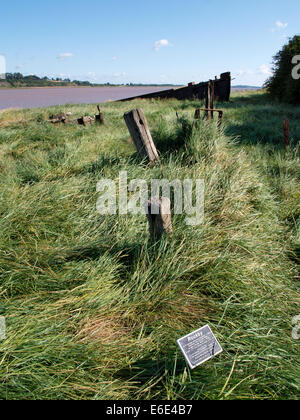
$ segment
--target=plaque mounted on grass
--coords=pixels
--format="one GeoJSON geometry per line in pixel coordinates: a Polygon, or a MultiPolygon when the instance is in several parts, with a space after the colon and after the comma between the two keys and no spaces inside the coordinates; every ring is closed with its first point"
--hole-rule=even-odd
{"type": "Polygon", "coordinates": [[[202,364],[207,361],[221,353],[223,350],[212,331],[210,327],[207,325],[198,330],[193,332],[178,340],[176,340],[183,354],[191,369],[194,369],[202,364]]]}

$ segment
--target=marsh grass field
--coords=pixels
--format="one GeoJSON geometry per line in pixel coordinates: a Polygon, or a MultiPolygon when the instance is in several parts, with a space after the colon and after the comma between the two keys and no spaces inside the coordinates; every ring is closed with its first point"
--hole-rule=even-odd
{"type": "Polygon", "coordinates": [[[272,103],[264,92],[235,92],[230,103],[215,105],[224,110],[224,125],[219,134],[216,122],[200,121],[193,125],[194,110],[203,102],[189,101],[138,100],[126,103],[105,103],[102,108],[106,122],[105,126],[51,125],[46,121],[51,113],[70,110],[74,117],[95,114],[95,105],[79,105],[0,112],[0,315],[5,316],[7,326],[6,339],[0,342],[0,399],[170,399],[300,399],[300,341],[292,338],[292,318],[300,314],[299,271],[300,229],[299,225],[300,189],[299,141],[300,137],[300,107],[272,103]],[[173,237],[150,243],[146,217],[127,215],[102,216],[96,212],[96,184],[102,178],[118,179],[121,170],[127,170],[129,179],[205,179],[205,223],[195,227],[186,226],[185,216],[173,215],[173,237]],[[206,324],[210,325],[224,351],[220,355],[193,371],[188,368],[176,343],[177,339],[206,324]],[[139,106],[144,110],[155,143],[161,155],[161,164],[150,167],[138,159],[123,118],[123,113],[139,106]],[[289,118],[291,125],[291,145],[285,153],[283,146],[283,118],[289,118]],[[177,121],[176,110],[189,128],[183,133],[181,123],[177,121]]]}

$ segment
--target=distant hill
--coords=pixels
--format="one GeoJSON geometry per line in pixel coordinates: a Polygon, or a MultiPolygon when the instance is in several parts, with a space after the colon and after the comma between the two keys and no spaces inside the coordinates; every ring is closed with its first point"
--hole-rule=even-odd
{"type": "Polygon", "coordinates": [[[247,90],[255,90],[262,89],[262,87],[255,86],[243,85],[236,85],[231,87],[233,88],[231,89],[238,90],[242,90],[240,89],[247,90]]]}
{"type": "MultiPolygon", "coordinates": [[[[35,75],[31,75],[25,76],[20,73],[6,73],[6,79],[0,82],[0,88],[11,88],[34,87],[43,87],[76,86],[94,87],[113,86],[120,86],[120,84],[113,84],[109,83],[100,84],[92,83],[88,81],[83,81],[57,78],[51,78],[45,77],[41,78],[35,75]]],[[[149,84],[140,84],[128,83],[124,86],[149,86],[149,84]]],[[[159,86],[163,87],[170,86],[176,86],[178,85],[164,84],[151,84],[151,86],[159,86]]]]}
{"type": "Polygon", "coordinates": [[[31,75],[25,76],[20,73],[6,73],[6,79],[0,82],[0,87],[12,88],[31,87],[36,87],[59,86],[91,86],[90,82],[86,81],[80,82],[82,81],[72,81],[68,79],[55,78],[51,78],[45,77],[41,78],[35,75],[31,75]]]}

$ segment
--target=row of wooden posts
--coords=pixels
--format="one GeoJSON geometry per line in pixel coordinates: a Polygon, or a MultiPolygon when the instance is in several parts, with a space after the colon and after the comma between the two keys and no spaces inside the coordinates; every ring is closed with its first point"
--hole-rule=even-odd
{"type": "MultiPolygon", "coordinates": [[[[142,109],[139,108],[131,111],[124,114],[124,118],[134,144],[138,153],[142,159],[145,159],[152,163],[161,161],[160,160],[158,152],[152,138],[148,123],[142,109]]],[[[160,239],[163,234],[171,234],[173,230],[172,228],[171,213],[171,204],[169,198],[165,197],[152,197],[147,203],[147,215],[149,226],[150,236],[155,240],[160,239]]],[[[210,120],[214,118],[214,112],[218,112],[218,126],[221,127],[223,115],[223,111],[221,110],[214,109],[214,81],[209,81],[206,100],[206,107],[202,108],[196,109],[194,117],[196,119],[200,119],[201,115],[201,110],[205,112],[206,118],[210,120]]]]}
{"type": "MultiPolygon", "coordinates": [[[[159,156],[151,135],[147,121],[142,109],[136,109],[124,114],[124,118],[138,153],[142,159],[146,159],[152,163],[160,161],[159,156]]],[[[147,213],[150,234],[152,238],[159,239],[164,233],[168,234],[172,233],[171,212],[171,204],[169,198],[165,197],[152,197],[147,203],[148,208],[147,213]]],[[[84,126],[94,123],[104,124],[104,117],[99,105],[97,106],[99,113],[93,117],[85,116],[74,120],[70,119],[71,113],[69,112],[49,116],[49,121],[53,124],[64,124],[77,123],[84,126]]]]}
{"type": "MultiPolygon", "coordinates": [[[[124,118],[133,142],[140,157],[145,160],[151,163],[160,162],[159,154],[154,143],[147,120],[142,109],[138,108],[130,111],[124,114],[124,118]]],[[[168,234],[172,233],[171,208],[171,204],[169,198],[165,197],[153,197],[147,202],[148,210],[147,216],[149,225],[150,236],[156,240],[160,239],[163,234],[168,234]]],[[[210,81],[208,87],[208,93],[205,108],[196,109],[194,118],[198,120],[201,116],[201,111],[205,112],[206,118],[210,120],[214,118],[214,113],[218,112],[218,126],[221,127],[223,115],[223,111],[219,109],[214,109],[214,81],[210,81]]],[[[74,120],[68,120],[71,113],[52,115],[49,122],[56,123],[65,123],[76,122],[80,125],[85,125],[97,122],[104,125],[104,117],[98,105],[99,114],[92,118],[87,116],[74,120]]],[[[289,143],[289,132],[290,128],[288,120],[284,120],[284,146],[286,150],[289,143]]]]}
{"type": "Polygon", "coordinates": [[[97,107],[99,113],[97,114],[93,117],[87,116],[83,116],[79,118],[74,120],[70,119],[70,117],[72,114],[71,112],[63,113],[56,114],[49,117],[49,122],[53,123],[51,124],[56,124],[60,123],[64,124],[77,123],[80,125],[86,126],[86,125],[95,123],[104,124],[104,117],[99,105],[97,107]]]}
{"type": "MultiPolygon", "coordinates": [[[[200,108],[196,109],[194,117],[196,119],[201,119],[201,112],[205,112],[205,117],[209,120],[214,118],[214,113],[218,113],[218,127],[221,128],[223,116],[223,110],[218,109],[214,109],[215,95],[215,80],[210,80],[207,85],[206,100],[206,104],[205,108],[200,108]]],[[[97,107],[99,113],[92,117],[86,115],[74,120],[69,119],[71,113],[69,112],[49,116],[49,121],[54,124],[60,123],[67,124],[76,122],[80,125],[84,126],[96,123],[103,125],[104,123],[104,117],[99,105],[97,107]]],[[[136,140],[136,147],[142,150],[145,148],[147,153],[142,157],[149,157],[149,161],[153,161],[159,159],[158,155],[156,150],[152,149],[152,144],[147,142],[142,148],[136,140]]],[[[284,148],[286,152],[289,145],[290,123],[288,119],[285,119],[283,123],[284,135],[284,148]]],[[[136,128],[130,123],[130,117],[126,117],[126,113],[124,117],[127,124],[128,128],[134,132],[136,128]]],[[[149,128],[147,123],[144,134],[147,137],[150,133],[149,128]]],[[[144,114],[140,120],[146,121],[144,114]]],[[[137,110],[139,113],[141,110],[137,110]]]]}
{"type": "MultiPolygon", "coordinates": [[[[145,159],[152,163],[160,161],[158,152],[152,138],[147,121],[142,109],[136,109],[124,114],[124,118],[134,144],[138,153],[142,159],[145,159]]],[[[168,234],[172,233],[172,225],[170,207],[171,207],[170,200],[165,197],[154,197],[147,202],[148,210],[148,219],[151,238],[158,239],[164,234],[168,234]]],[[[213,109],[213,96],[209,96],[207,107],[205,108],[196,109],[195,114],[195,119],[199,119],[201,111],[204,111],[209,119],[213,118],[213,113],[218,111],[219,115],[218,125],[221,126],[224,111],[213,109]]],[[[285,119],[284,124],[284,145],[286,150],[289,144],[289,132],[290,128],[289,121],[285,119]]]]}
{"type": "MultiPolygon", "coordinates": [[[[160,158],[152,137],[147,120],[142,109],[138,108],[124,114],[124,118],[133,142],[140,157],[144,160],[144,159],[151,163],[160,162],[160,158]]],[[[150,237],[156,240],[161,238],[163,234],[171,234],[173,230],[172,228],[171,213],[171,204],[169,198],[165,197],[153,197],[147,201],[147,215],[149,226],[150,237]]]]}
{"type": "MultiPolygon", "coordinates": [[[[124,119],[132,139],[138,153],[141,158],[151,163],[160,162],[159,154],[154,143],[147,120],[142,109],[138,108],[124,114],[124,119]]],[[[152,197],[147,203],[148,210],[147,215],[149,226],[150,236],[156,240],[160,239],[163,234],[171,234],[173,230],[172,228],[171,213],[171,204],[169,198],[165,197],[152,197]]],[[[212,118],[215,111],[219,112],[219,124],[222,122],[223,111],[210,108],[204,108],[195,110],[195,119],[199,119],[201,110],[203,110],[207,113],[211,112],[212,118]]]]}
{"type": "MultiPolygon", "coordinates": [[[[150,162],[159,161],[159,156],[152,138],[147,121],[142,109],[136,109],[124,114],[124,118],[127,126],[137,150],[140,156],[149,160],[150,162]]],[[[196,119],[200,119],[201,115],[201,111],[204,111],[207,119],[213,119],[216,111],[218,114],[218,126],[221,127],[223,115],[223,111],[219,109],[214,109],[214,81],[211,80],[208,84],[206,103],[206,107],[202,108],[196,109],[194,117],[196,119]]]]}

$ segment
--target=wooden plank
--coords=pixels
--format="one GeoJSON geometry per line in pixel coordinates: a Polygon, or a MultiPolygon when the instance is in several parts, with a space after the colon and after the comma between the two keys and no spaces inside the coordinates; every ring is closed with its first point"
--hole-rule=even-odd
{"type": "Polygon", "coordinates": [[[220,109],[201,108],[197,108],[199,109],[196,109],[195,113],[198,111],[208,111],[219,112],[219,113],[224,111],[220,109]]]}
{"type": "Polygon", "coordinates": [[[49,116],[49,121],[54,124],[61,122],[62,123],[66,123],[66,122],[68,118],[72,113],[70,112],[66,112],[68,113],[61,113],[49,116]]]}
{"type": "Polygon", "coordinates": [[[208,111],[208,119],[213,119],[214,116],[213,115],[214,103],[214,83],[211,79],[208,84],[208,108],[212,111],[208,111]]]}
{"type": "Polygon", "coordinates": [[[159,156],[151,135],[149,128],[148,123],[142,109],[138,108],[140,109],[133,110],[124,114],[124,118],[131,136],[136,148],[138,153],[142,159],[146,158],[151,162],[160,161],[159,156]]]}
{"type": "Polygon", "coordinates": [[[84,116],[82,117],[77,119],[78,124],[81,125],[86,126],[88,124],[92,124],[95,120],[89,116],[84,116]]]}
{"type": "MultiPolygon", "coordinates": [[[[119,100],[122,101],[130,101],[139,98],[143,99],[156,98],[165,99],[174,98],[179,100],[186,99],[203,99],[207,98],[207,92],[208,82],[202,82],[195,85],[193,81],[187,85],[187,86],[160,91],[132,97],[119,100]]],[[[230,72],[221,74],[220,78],[214,81],[214,97],[219,99],[221,101],[230,101],[231,83],[231,76],[230,72]]],[[[205,107],[210,109],[208,102],[205,107]]]]}

